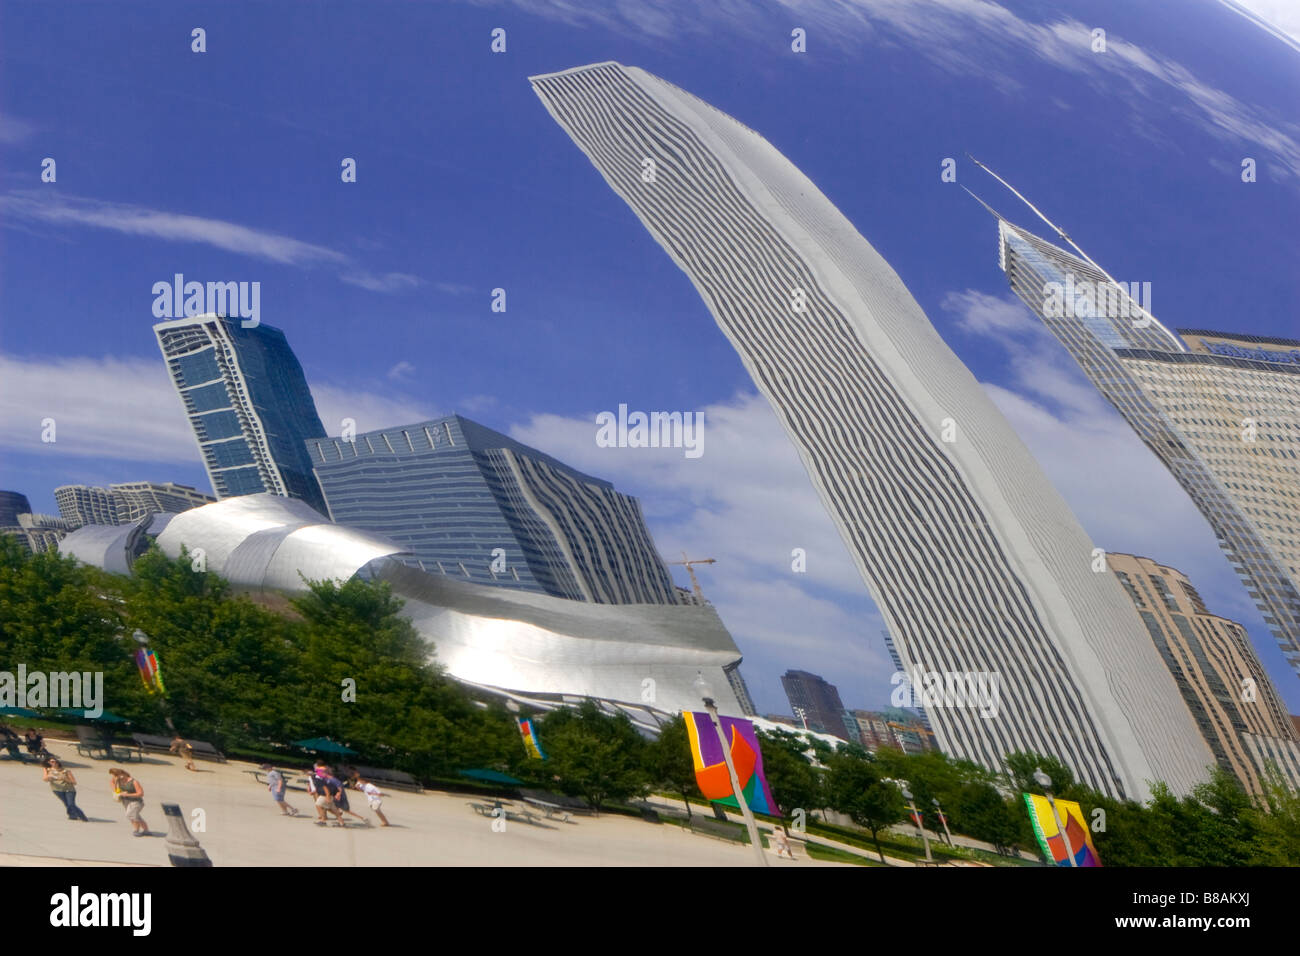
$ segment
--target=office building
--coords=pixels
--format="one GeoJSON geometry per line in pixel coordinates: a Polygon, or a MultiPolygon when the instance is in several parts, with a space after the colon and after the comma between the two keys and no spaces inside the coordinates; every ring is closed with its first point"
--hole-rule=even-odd
{"type": "Polygon", "coordinates": [[[264,492],[301,499],[323,514],[326,508],[313,476],[304,441],[326,435],[301,367],[282,332],[264,323],[243,329],[241,321],[210,314],[161,322],[153,326],[161,350],[199,446],[216,498],[264,492]]]}
{"type": "Polygon", "coordinates": [[[14,538],[27,553],[42,553],[48,551],[57,551],[61,540],[73,528],[69,523],[56,516],[29,512],[16,515],[16,524],[0,527],[0,533],[7,534],[14,538]]]}
{"type": "Polygon", "coordinates": [[[1107,555],[1108,565],[1130,596],[1220,766],[1236,776],[1248,793],[1263,793],[1262,781],[1272,760],[1292,788],[1300,788],[1300,745],[1289,715],[1255,653],[1244,628],[1236,622],[1211,614],[1191,582],[1180,572],[1143,557],[1113,552],[1107,555]]]}
{"type": "Polygon", "coordinates": [[[856,740],[859,735],[850,732],[843,719],[845,710],[836,687],[820,676],[804,671],[791,669],[781,677],[781,682],[794,714],[800,725],[816,732],[827,733],[847,741],[856,740]]]}
{"type": "Polygon", "coordinates": [[[693,96],[639,69],[606,62],[532,78],[534,90],[551,114],[692,282],[793,443],[885,620],[904,671],[996,674],[1006,692],[997,717],[981,717],[977,706],[927,706],[926,712],[943,751],[1001,771],[1006,754],[1028,750],[1058,756],[1085,783],[1107,794],[1146,798],[1149,780],[1163,780],[1181,794],[1203,779],[1213,757],[1116,579],[1090,572],[1091,541],[984,389],[942,340],[894,271],[812,182],[758,134],[693,96]]]}
{"type": "Polygon", "coordinates": [[[213,497],[187,486],[174,483],[134,482],[113,484],[107,489],[82,485],[65,485],[55,489],[55,497],[62,517],[74,528],[90,525],[119,525],[131,523],[149,514],[160,513],[177,513],[215,501],[213,497]]]}
{"type": "Polygon", "coordinates": [[[1070,353],[1090,380],[1180,483],[1212,527],[1222,548],[1293,668],[1300,672],[1300,350],[1300,342],[1205,331],[1171,332],[1093,264],[999,218],[999,262],[1012,288],[1070,353]]]}
{"type": "Polygon", "coordinates": [[[618,493],[609,482],[588,476],[536,450],[456,414],[445,418],[358,435],[352,440],[317,438],[304,443],[333,521],[390,538],[412,554],[411,563],[428,572],[453,576],[475,583],[542,593],[573,600],[612,604],[678,604],[677,591],[647,529],[637,499],[618,493]]]}
{"type": "Polygon", "coordinates": [[[0,527],[18,527],[17,515],[31,513],[31,507],[28,499],[24,494],[12,491],[0,491],[0,527]]]}

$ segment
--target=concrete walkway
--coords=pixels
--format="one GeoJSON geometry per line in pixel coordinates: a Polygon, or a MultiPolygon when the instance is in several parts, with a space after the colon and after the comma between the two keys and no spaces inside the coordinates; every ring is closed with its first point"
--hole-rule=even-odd
{"type": "MultiPolygon", "coordinates": [[[[197,762],[198,772],[186,771],[179,760],[163,755],[148,755],[144,762],[116,763],[77,756],[74,743],[46,739],[51,752],[73,771],[78,781],[77,802],[92,822],[71,822],[36,766],[0,759],[0,865],[168,865],[165,840],[166,826],[160,803],[178,803],[189,821],[195,808],[204,811],[204,831],[193,833],[216,866],[426,866],[430,865],[517,866],[754,866],[751,848],[689,833],[671,824],[657,825],[622,816],[576,817],[572,823],[543,822],[540,826],[509,820],[503,832],[493,831],[491,819],[477,815],[467,803],[476,797],[438,792],[415,794],[398,791],[385,798],[383,811],[394,826],[382,829],[360,793],[348,792],[352,809],[374,822],[368,829],[355,820],[346,829],[314,826],[315,813],[303,791],[289,791],[288,799],[304,816],[289,819],[278,814],[267,790],[248,773],[255,764],[197,762]],[[143,817],[157,836],[133,837],[120,805],[113,799],[107,769],[119,765],[138,778],[146,793],[143,817]]],[[[781,863],[796,866],[838,866],[804,858],[781,863]]]]}

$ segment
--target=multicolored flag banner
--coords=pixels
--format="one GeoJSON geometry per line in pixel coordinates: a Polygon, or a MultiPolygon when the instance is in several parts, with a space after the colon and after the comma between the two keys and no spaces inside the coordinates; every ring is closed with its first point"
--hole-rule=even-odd
{"type": "MultiPolygon", "coordinates": [[[[719,739],[709,713],[685,711],[684,715],[698,786],[707,800],[739,808],[730,780],[719,739]]],[[[730,742],[730,752],[740,786],[748,805],[754,812],[777,816],[778,811],[764,775],[761,751],[752,722],[747,719],[719,716],[718,720],[724,735],[730,742]]]]}
{"type": "Polygon", "coordinates": [[[152,649],[140,648],[135,651],[136,662],[144,684],[149,693],[166,693],[156,655],[152,649]]]}
{"type": "MultiPolygon", "coordinates": [[[[1045,796],[1025,793],[1023,795],[1037,840],[1044,855],[1058,866],[1070,866],[1065,843],[1060,834],[1050,802],[1045,796]]],[[[1101,867],[1101,863],[1087,827],[1081,806],[1077,802],[1055,799],[1056,807],[1064,822],[1069,843],[1075,859],[1075,865],[1082,867],[1101,867]]]]}
{"type": "Polygon", "coordinates": [[[531,719],[519,717],[518,722],[525,748],[532,758],[546,760],[546,756],[540,745],[539,739],[533,726],[531,719]]]}

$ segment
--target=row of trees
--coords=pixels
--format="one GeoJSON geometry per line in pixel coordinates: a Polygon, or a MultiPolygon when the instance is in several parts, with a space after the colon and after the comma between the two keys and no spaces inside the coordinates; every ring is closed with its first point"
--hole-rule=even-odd
{"type": "MultiPolygon", "coordinates": [[[[256,752],[300,738],[328,736],[362,753],[362,762],[405,769],[426,780],[451,777],[460,769],[493,767],[533,784],[581,797],[597,808],[658,790],[699,801],[684,723],[679,717],[665,725],[657,740],[645,740],[624,716],[609,716],[591,704],[547,713],[536,722],[549,760],[528,759],[513,718],[499,703],[474,699],[432,662],[429,646],[399,614],[401,605],[384,582],[311,583],[309,591],[276,607],[232,594],[224,580],[153,550],[138,560],[130,577],[111,575],[53,553],[26,555],[8,536],[0,536],[0,670],[100,671],[105,675],[105,706],[142,729],[163,730],[165,711],[185,735],[256,752]],[[165,701],[146,693],[132,660],[134,628],[145,630],[159,658],[168,693],[165,701]]],[[[1267,796],[1273,812],[1267,814],[1221,771],[1189,797],[1178,799],[1160,785],[1148,805],[1113,800],[1079,786],[1066,767],[1050,756],[1015,754],[1008,758],[1009,779],[935,752],[914,755],[842,745],[838,750],[795,734],[759,732],[769,784],[786,820],[801,809],[810,821],[824,807],[844,813],[877,839],[881,831],[908,818],[897,782],[906,781],[930,827],[938,831],[932,800],[938,798],[953,830],[1007,850],[1035,845],[1020,793],[1037,791],[1031,775],[1039,766],[1051,777],[1056,795],[1104,813],[1104,829],[1094,831],[1093,840],[1106,865],[1300,864],[1300,797],[1278,786],[1267,796]]]]}

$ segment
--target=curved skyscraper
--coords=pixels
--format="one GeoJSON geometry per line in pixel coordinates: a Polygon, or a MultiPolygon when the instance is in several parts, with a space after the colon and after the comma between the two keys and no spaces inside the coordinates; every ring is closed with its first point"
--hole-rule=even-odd
{"type": "Polygon", "coordinates": [[[996,675],[1002,691],[997,711],[929,702],[925,708],[943,750],[1000,770],[1006,754],[1023,749],[1057,755],[1086,783],[1106,793],[1144,798],[1153,779],[1184,792],[1206,776],[1211,754],[1137,615],[1113,575],[1093,571],[1092,542],[978,382],[944,343],[894,271],[808,179],[758,134],[698,99],[642,70],[604,63],[531,78],[544,105],[690,279],[780,419],[886,620],[898,658],[907,671],[996,675]]]}

